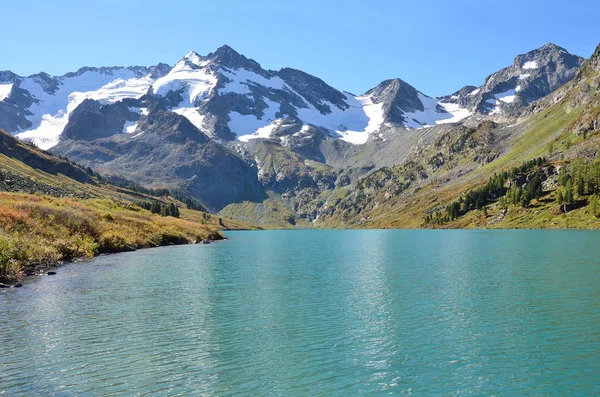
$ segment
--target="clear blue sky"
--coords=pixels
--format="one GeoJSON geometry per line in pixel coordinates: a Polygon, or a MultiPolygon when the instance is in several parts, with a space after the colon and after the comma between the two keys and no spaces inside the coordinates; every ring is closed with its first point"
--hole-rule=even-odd
{"type": "Polygon", "coordinates": [[[22,75],[43,71],[57,75],[85,66],[173,64],[191,49],[205,55],[225,43],[270,69],[289,66],[314,74],[337,88],[360,94],[387,78],[400,77],[428,95],[448,94],[468,84],[479,85],[487,75],[511,63],[516,55],[552,42],[578,55],[589,57],[600,41],[600,0],[426,0],[414,1],[392,0],[223,0],[219,1],[179,0],[105,0],[99,1],[31,0],[4,2],[1,7],[4,37],[0,42],[0,70],[11,70],[22,75]]]}

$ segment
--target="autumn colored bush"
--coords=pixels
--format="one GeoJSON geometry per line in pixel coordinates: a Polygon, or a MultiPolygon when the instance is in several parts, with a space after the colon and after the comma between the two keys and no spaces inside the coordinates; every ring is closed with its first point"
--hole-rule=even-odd
{"type": "Polygon", "coordinates": [[[110,253],[163,245],[188,243],[207,238],[218,239],[223,237],[217,232],[219,225],[208,225],[176,218],[160,216],[131,203],[122,203],[108,199],[97,199],[85,200],[66,198],[56,198],[14,193],[0,193],[0,282],[11,282],[31,272],[36,266],[80,258],[90,258],[101,253],[110,253]]]}

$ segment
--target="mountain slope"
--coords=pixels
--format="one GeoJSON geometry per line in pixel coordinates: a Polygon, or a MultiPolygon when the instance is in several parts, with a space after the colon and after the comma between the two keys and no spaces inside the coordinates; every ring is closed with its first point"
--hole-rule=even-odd
{"type": "Polygon", "coordinates": [[[563,48],[551,43],[542,47],[516,57],[512,65],[488,76],[482,86],[478,87],[468,86],[453,94],[440,98],[441,100],[458,105],[472,111],[482,114],[513,116],[518,114],[523,108],[549,94],[573,78],[579,68],[586,59],[571,54],[563,48]]]}
{"type": "Polygon", "coordinates": [[[425,145],[400,166],[383,168],[358,181],[339,202],[320,211],[318,224],[324,227],[533,227],[541,228],[575,227],[598,228],[599,223],[597,174],[600,170],[599,150],[600,142],[600,45],[594,54],[576,74],[572,81],[524,110],[524,115],[518,124],[509,126],[486,121],[475,127],[456,126],[442,132],[431,145],[425,145]],[[467,199],[483,192],[490,192],[486,186],[499,175],[506,175],[495,196],[484,196],[476,207],[467,206],[467,199]],[[515,199],[515,194],[523,195],[537,177],[541,183],[538,193],[531,198],[515,199]],[[451,216],[447,206],[457,202],[458,213],[453,212],[451,216]]]}
{"type": "Polygon", "coordinates": [[[106,182],[102,177],[65,160],[48,154],[17,140],[0,129],[0,284],[13,283],[24,275],[38,272],[61,261],[93,256],[102,253],[124,251],[154,246],[195,242],[204,239],[222,239],[218,231],[227,228],[250,228],[247,224],[217,217],[210,214],[185,208],[185,204],[161,192],[159,197],[152,194],[159,194],[132,185],[137,191],[122,188],[106,182]],[[169,216],[162,216],[145,209],[150,208],[169,216]]]}
{"type": "Polygon", "coordinates": [[[165,110],[157,105],[150,105],[146,114],[141,116],[137,122],[136,133],[128,134],[117,134],[106,138],[89,141],[85,140],[68,139],[61,142],[52,150],[102,172],[122,176],[152,188],[166,188],[184,190],[201,200],[205,205],[214,210],[219,210],[229,203],[247,200],[252,201],[259,201],[266,197],[258,181],[256,169],[233,152],[210,138],[198,129],[185,117],[165,110]]]}

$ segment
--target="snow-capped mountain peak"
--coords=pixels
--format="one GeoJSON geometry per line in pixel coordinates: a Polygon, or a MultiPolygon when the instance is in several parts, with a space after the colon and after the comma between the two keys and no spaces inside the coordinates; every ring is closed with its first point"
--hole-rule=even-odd
{"type": "Polygon", "coordinates": [[[400,79],[395,79],[385,80],[376,87],[368,91],[365,95],[372,99],[373,103],[382,103],[383,118],[386,122],[407,128],[419,128],[452,122],[457,122],[471,114],[467,110],[451,104],[446,104],[428,96],[418,91],[414,87],[400,79]]]}
{"type": "Polygon", "coordinates": [[[541,97],[573,76],[582,59],[553,44],[548,44],[541,48],[518,56],[511,66],[489,76],[481,87],[468,86],[454,94],[437,99],[427,96],[401,79],[386,80],[359,97],[336,89],[317,77],[292,68],[283,68],[277,71],[263,69],[260,64],[225,45],[205,57],[191,50],[173,66],[159,64],[153,67],[85,67],[62,76],[52,76],[42,73],[27,77],[20,77],[11,72],[0,72],[0,128],[5,129],[46,149],[56,144],[69,123],[69,136],[81,137],[86,131],[75,131],[90,124],[76,121],[80,117],[88,117],[90,112],[98,112],[99,125],[110,125],[110,130],[95,133],[100,136],[136,130],[135,124],[140,110],[130,113],[121,109],[148,108],[149,101],[185,117],[199,129],[214,138],[225,141],[284,136],[302,131],[315,131],[356,144],[364,143],[371,137],[379,136],[382,129],[389,131],[418,128],[462,120],[474,112],[489,114],[510,112],[541,97]],[[117,125],[104,119],[115,113],[119,114],[117,125]],[[81,105],[87,112],[74,112],[81,105]],[[112,110],[101,110],[108,106],[118,106],[112,110]]]}
{"type": "Polygon", "coordinates": [[[194,51],[190,51],[183,57],[182,61],[187,62],[193,65],[197,65],[199,66],[203,63],[205,63],[204,59],[199,54],[194,51]]]}
{"type": "Polygon", "coordinates": [[[475,89],[471,86],[465,87],[456,93],[440,98],[442,101],[452,103],[481,114],[512,116],[517,115],[526,106],[547,95],[573,78],[576,72],[583,63],[584,58],[573,55],[563,48],[551,43],[539,48],[517,56],[511,65],[487,77],[483,85],[475,89]]]}
{"type": "Polygon", "coordinates": [[[151,69],[144,67],[82,67],[78,71],[59,76],[52,76],[43,72],[27,77],[18,77],[13,79],[16,88],[11,91],[11,95],[3,100],[0,112],[0,127],[16,134],[19,138],[29,140],[45,150],[56,144],[68,121],[70,113],[86,99],[96,100],[103,104],[111,104],[126,98],[137,97],[145,95],[152,82],[151,69]]]}

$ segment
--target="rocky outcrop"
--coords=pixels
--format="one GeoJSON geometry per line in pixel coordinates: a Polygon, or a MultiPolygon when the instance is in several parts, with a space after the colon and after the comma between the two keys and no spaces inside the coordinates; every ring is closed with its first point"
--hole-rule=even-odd
{"type": "Polygon", "coordinates": [[[72,164],[68,161],[51,156],[46,153],[39,150],[33,146],[19,141],[6,132],[0,130],[0,153],[19,161],[35,169],[43,170],[43,172],[55,175],[62,174],[83,183],[94,183],[92,179],[82,168],[72,164]]]}
{"type": "Polygon", "coordinates": [[[86,99],[70,114],[68,122],[62,134],[62,139],[71,139],[91,141],[96,139],[100,139],[124,132],[124,127],[127,122],[137,122],[140,116],[137,112],[131,111],[129,107],[137,105],[138,101],[133,99],[121,101],[114,104],[103,106],[100,102],[90,99],[86,99]]]}
{"type": "Polygon", "coordinates": [[[88,194],[62,187],[45,184],[20,175],[4,170],[0,170],[0,191],[5,192],[39,194],[47,195],[55,197],[75,197],[83,199],[92,198],[88,194]]]}
{"type": "Polygon", "coordinates": [[[121,176],[149,187],[165,187],[185,190],[199,199],[210,209],[217,211],[232,202],[251,201],[261,201],[266,196],[257,178],[257,170],[227,148],[211,139],[196,127],[187,118],[156,106],[149,108],[149,113],[140,117],[135,133],[114,135],[110,137],[89,142],[78,140],[65,140],[53,149],[55,153],[65,155],[79,163],[92,167],[102,172],[121,176]]]}
{"type": "Polygon", "coordinates": [[[516,57],[512,65],[488,76],[482,86],[478,87],[468,86],[450,95],[438,98],[444,102],[454,103],[473,111],[483,114],[503,114],[509,116],[518,116],[526,106],[546,96],[572,79],[585,60],[584,58],[571,54],[567,50],[551,43],[540,48],[516,57]]]}

